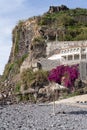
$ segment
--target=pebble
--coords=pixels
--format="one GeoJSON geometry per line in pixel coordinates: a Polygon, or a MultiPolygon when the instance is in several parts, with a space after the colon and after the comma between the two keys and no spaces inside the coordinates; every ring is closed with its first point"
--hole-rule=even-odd
{"type": "Polygon", "coordinates": [[[53,106],[51,105],[47,105],[43,104],[43,106],[42,106],[38,104],[30,104],[32,105],[26,104],[15,104],[13,105],[8,105],[1,107],[0,105],[0,130],[87,130],[87,109],[83,107],[84,108],[77,107],[72,106],[63,104],[56,104],[55,107],[55,115],[51,114],[53,113],[53,106]]]}

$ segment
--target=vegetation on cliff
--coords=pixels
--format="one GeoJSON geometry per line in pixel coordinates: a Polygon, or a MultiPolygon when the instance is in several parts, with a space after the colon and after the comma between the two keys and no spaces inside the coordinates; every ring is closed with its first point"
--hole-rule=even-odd
{"type": "Polygon", "coordinates": [[[48,30],[51,29],[55,30],[58,34],[58,40],[63,41],[63,40],[66,41],[79,40],[83,40],[87,39],[87,9],[75,8],[77,9],[71,9],[64,11],[61,10],[61,11],[50,13],[45,13],[38,22],[38,25],[46,27],[48,30]]]}
{"type": "Polygon", "coordinates": [[[21,78],[22,82],[21,82],[25,87],[25,89],[28,89],[30,87],[41,87],[39,88],[43,87],[43,86],[48,84],[48,72],[43,70],[39,70],[35,72],[34,73],[32,69],[28,69],[26,70],[21,74],[21,78]]]}
{"type": "Polygon", "coordinates": [[[8,63],[5,67],[5,69],[2,77],[3,79],[4,80],[9,78],[9,76],[12,77],[19,73],[20,71],[20,67],[24,60],[27,58],[28,54],[24,54],[21,58],[11,63],[8,63]]]}

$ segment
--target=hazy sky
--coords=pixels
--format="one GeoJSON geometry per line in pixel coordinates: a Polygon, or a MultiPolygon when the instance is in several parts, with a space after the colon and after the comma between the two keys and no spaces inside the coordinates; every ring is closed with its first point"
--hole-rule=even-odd
{"type": "Polygon", "coordinates": [[[75,7],[87,8],[87,0],[0,0],[0,73],[1,75],[4,69],[5,64],[7,63],[11,48],[12,44],[12,36],[11,34],[12,30],[18,22],[20,20],[24,20],[32,16],[35,16],[40,15],[47,11],[48,11],[50,5],[51,6],[55,6],[63,4],[64,5],[68,6],[70,8],[77,8],[75,7]]]}

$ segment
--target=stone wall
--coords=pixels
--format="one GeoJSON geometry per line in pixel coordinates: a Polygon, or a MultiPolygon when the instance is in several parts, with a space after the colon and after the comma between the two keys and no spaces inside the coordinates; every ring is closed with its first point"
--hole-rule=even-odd
{"type": "Polygon", "coordinates": [[[59,41],[47,42],[47,46],[46,51],[47,56],[51,54],[50,53],[54,50],[59,50],[71,47],[80,46],[87,46],[87,40],[83,40],[85,41],[59,41]]]}

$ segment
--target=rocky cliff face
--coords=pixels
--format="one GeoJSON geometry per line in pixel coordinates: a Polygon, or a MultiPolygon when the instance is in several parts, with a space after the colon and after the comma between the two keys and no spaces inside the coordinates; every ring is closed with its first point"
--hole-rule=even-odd
{"type": "Polygon", "coordinates": [[[20,67],[22,63],[26,58],[27,56],[29,60],[30,63],[32,61],[30,60],[36,59],[42,56],[43,57],[45,56],[46,46],[44,45],[45,41],[39,32],[40,29],[38,28],[40,28],[37,23],[38,19],[38,17],[34,17],[32,18],[31,18],[25,21],[19,21],[19,23],[13,30],[12,35],[13,33],[12,38],[12,43],[13,43],[10,55],[7,66],[9,64],[13,64],[11,63],[15,64],[17,62],[21,62],[17,64],[20,66],[18,67],[20,67]]]}
{"type": "Polygon", "coordinates": [[[11,53],[9,60],[9,62],[11,62],[18,59],[24,55],[28,53],[29,53],[30,44],[32,43],[32,39],[35,39],[33,38],[39,36],[37,23],[36,20],[38,19],[34,18],[31,18],[33,19],[30,19],[24,22],[25,21],[20,21],[18,25],[14,28],[13,33],[12,41],[13,43],[11,53]]]}
{"type": "Polygon", "coordinates": [[[6,93],[14,91],[21,79],[20,78],[20,68],[27,69],[27,68],[31,68],[31,66],[35,60],[39,60],[37,59],[41,57],[46,57],[46,45],[45,40],[42,35],[41,37],[40,31],[39,33],[40,27],[38,25],[38,17],[34,17],[24,21],[19,21],[18,25],[13,29],[12,34],[12,47],[9,59],[4,71],[4,73],[2,77],[2,80],[0,84],[0,91],[6,93]]]}

